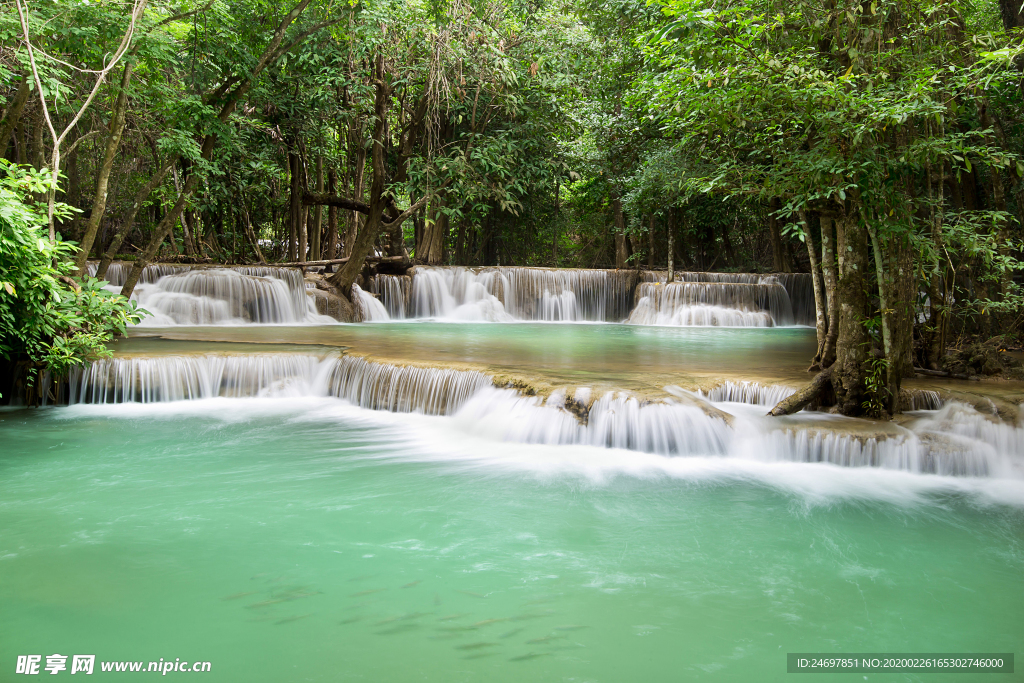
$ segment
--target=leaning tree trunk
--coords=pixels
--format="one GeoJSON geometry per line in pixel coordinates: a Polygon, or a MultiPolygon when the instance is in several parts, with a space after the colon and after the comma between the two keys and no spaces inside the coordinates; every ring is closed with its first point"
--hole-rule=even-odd
{"type": "Polygon", "coordinates": [[[21,81],[13,99],[5,110],[4,115],[0,122],[0,155],[6,153],[10,138],[17,127],[31,92],[30,75],[26,72],[21,72],[21,81]]]}
{"type": "MultiPolygon", "coordinates": [[[[231,117],[240,101],[248,92],[257,76],[268,66],[295,45],[298,40],[283,49],[281,45],[288,28],[305,9],[312,0],[299,0],[298,4],[292,8],[281,22],[252,70],[221,100],[223,104],[218,115],[218,120],[225,124],[231,117]]],[[[165,215],[139,259],[136,260],[121,292],[121,296],[130,297],[144,268],[157,253],[163,241],[171,233],[187,203],[198,185],[198,175],[192,174],[187,180],[174,205],[165,215]]],[[[211,160],[217,141],[216,134],[207,134],[203,140],[200,156],[206,163],[211,160]]]]}
{"type": "Polygon", "coordinates": [[[150,194],[162,183],[177,161],[176,157],[165,163],[136,194],[130,211],[126,219],[122,222],[101,259],[95,276],[100,279],[104,279],[110,263],[115,257],[124,240],[134,226],[137,215],[143,204],[150,194]]]}
{"type": "Polygon", "coordinates": [[[365,259],[370,253],[381,229],[382,218],[386,204],[384,195],[385,181],[385,163],[383,141],[390,95],[384,74],[383,58],[379,53],[375,59],[375,121],[371,149],[371,163],[373,175],[371,184],[369,208],[367,216],[352,245],[348,262],[329,280],[330,284],[338,288],[344,296],[351,300],[351,289],[362,269],[365,259]]]}
{"type": "Polygon", "coordinates": [[[834,223],[833,216],[822,214],[820,218],[822,245],[822,254],[821,265],[823,286],[825,291],[825,308],[828,324],[828,328],[823,345],[819,347],[814,363],[823,368],[831,365],[835,359],[836,342],[838,335],[838,306],[835,244],[834,223]]]}
{"type": "MultiPolygon", "coordinates": [[[[817,248],[814,242],[811,226],[806,212],[800,211],[800,218],[803,228],[811,269],[813,292],[814,290],[816,329],[819,353],[825,346],[828,329],[824,295],[822,284],[822,278],[817,248]]],[[[816,356],[810,367],[811,370],[821,370],[820,358],[816,356]]]]}
{"type": "Polygon", "coordinates": [[[83,234],[75,261],[77,273],[80,277],[85,274],[87,260],[94,244],[99,227],[105,212],[108,195],[108,184],[112,168],[119,149],[125,125],[129,85],[133,74],[134,63],[130,60],[125,63],[119,92],[113,106],[108,127],[109,132],[103,158],[97,173],[96,183],[93,203],[90,215],[83,234]]]}

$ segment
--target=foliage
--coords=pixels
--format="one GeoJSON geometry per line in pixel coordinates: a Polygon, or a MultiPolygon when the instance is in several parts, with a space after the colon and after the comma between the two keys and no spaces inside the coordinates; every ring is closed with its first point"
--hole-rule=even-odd
{"type": "MultiPolygon", "coordinates": [[[[74,252],[74,245],[63,241],[50,242],[45,235],[46,217],[40,206],[31,200],[31,195],[45,192],[50,181],[50,174],[0,161],[3,175],[0,179],[0,354],[8,361],[29,360],[34,370],[45,369],[56,375],[63,375],[74,365],[110,354],[105,345],[116,334],[124,334],[126,326],[139,321],[143,312],[135,304],[105,290],[101,281],[88,277],[73,280],[67,275],[75,270],[70,259],[74,252]]],[[[61,207],[65,219],[70,213],[69,207],[61,207]]]]}

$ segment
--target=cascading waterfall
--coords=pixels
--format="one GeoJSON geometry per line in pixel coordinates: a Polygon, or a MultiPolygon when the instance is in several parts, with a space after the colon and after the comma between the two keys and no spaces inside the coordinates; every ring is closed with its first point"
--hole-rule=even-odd
{"type": "MultiPolygon", "coordinates": [[[[139,284],[152,284],[167,275],[185,272],[192,269],[189,265],[151,264],[142,269],[139,280],[139,284]]],[[[111,285],[120,288],[126,281],[133,264],[129,262],[111,262],[104,277],[111,285]]],[[[87,271],[89,275],[95,276],[98,270],[98,262],[87,262],[87,271]]]]}
{"type": "Polygon", "coordinates": [[[762,327],[793,324],[794,319],[788,293],[780,283],[766,278],[765,282],[755,284],[707,282],[640,283],[637,289],[637,305],[626,321],[633,324],[656,325],[762,327]]]}
{"type": "MultiPolygon", "coordinates": [[[[314,298],[308,295],[302,273],[296,269],[267,266],[253,266],[233,268],[193,268],[185,266],[152,265],[146,267],[132,297],[151,314],[142,321],[141,326],[334,323],[334,319],[317,314],[314,298]]],[[[130,264],[112,263],[108,272],[112,291],[118,291],[127,274],[130,264]]]]}
{"type": "Polygon", "coordinates": [[[409,281],[401,276],[377,275],[370,287],[379,294],[391,318],[440,318],[473,321],[505,322],[519,320],[563,322],[568,321],[621,321],[627,316],[631,307],[636,275],[633,271],[582,270],[515,267],[492,267],[476,268],[419,266],[409,281]]]}
{"type": "Polygon", "coordinates": [[[239,356],[209,354],[205,355],[143,357],[118,357],[96,361],[84,367],[72,368],[69,377],[69,403],[151,403],[224,397],[238,398],[264,396],[284,392],[302,395],[318,395],[317,386],[325,386],[327,374],[333,368],[335,359],[303,354],[267,354],[239,356]]]}
{"type": "Polygon", "coordinates": [[[622,321],[628,314],[636,276],[635,271],[571,270],[503,267],[497,269],[508,283],[504,299],[507,311],[516,319],[555,321],[622,321]]]}
{"type": "Polygon", "coordinates": [[[370,281],[370,292],[377,296],[391,319],[406,319],[410,304],[410,299],[413,277],[408,275],[377,274],[370,281]]]}
{"type": "Polygon", "coordinates": [[[513,320],[500,298],[506,291],[507,281],[500,272],[490,269],[478,271],[460,267],[450,268],[437,268],[417,267],[413,276],[410,297],[412,317],[421,318],[441,318],[470,321],[509,322],[513,320]]]}
{"type": "Polygon", "coordinates": [[[389,314],[384,305],[373,295],[362,290],[357,284],[352,284],[352,290],[353,300],[360,312],[362,321],[367,322],[382,321],[386,321],[390,319],[389,314]]]}
{"type": "MultiPolygon", "coordinates": [[[[653,325],[734,326],[771,326],[814,323],[814,303],[809,274],[677,273],[677,282],[665,286],[666,273],[654,271],[559,269],[523,267],[417,267],[408,275],[375,274],[368,284],[368,291],[354,289],[354,301],[365,321],[431,318],[471,321],[624,322],[653,325]]],[[[144,321],[145,325],[202,325],[334,322],[319,314],[314,299],[306,294],[301,270],[269,266],[212,268],[156,263],[143,269],[134,297],[153,314],[144,321]]],[[[133,264],[114,261],[106,273],[112,291],[118,291],[133,264]]],[[[96,273],[97,263],[88,263],[89,273],[96,273]]]]}
{"type": "MultiPolygon", "coordinates": [[[[736,284],[781,284],[786,291],[791,307],[793,322],[787,324],[814,325],[816,314],[812,276],[806,273],[783,273],[767,274],[745,273],[717,273],[686,271],[675,272],[675,281],[680,282],[736,284]]],[[[667,271],[642,271],[641,282],[655,283],[656,282],[665,283],[667,279],[667,271]]]]}
{"type": "Polygon", "coordinates": [[[904,389],[901,392],[904,410],[937,410],[943,407],[945,403],[937,391],[913,389],[909,390],[904,389]]]}
{"type": "Polygon", "coordinates": [[[826,463],[847,467],[873,467],[947,476],[990,476],[998,474],[1014,476],[1013,466],[1004,455],[975,443],[955,443],[949,440],[921,438],[913,433],[885,438],[870,437],[860,438],[824,430],[792,429],[779,429],[758,436],[756,445],[748,449],[752,456],[763,460],[814,463],[826,463]]]}
{"type": "Polygon", "coordinates": [[[589,387],[576,388],[570,395],[560,389],[545,397],[525,396],[512,389],[495,387],[491,377],[476,371],[388,364],[351,356],[280,354],[119,357],[101,360],[71,371],[68,390],[71,403],[150,403],[222,397],[239,398],[312,396],[335,397],[369,410],[452,416],[452,427],[488,439],[533,444],[594,446],[638,451],[670,456],[714,456],[778,462],[826,463],[848,467],[876,467],[955,476],[1024,477],[1024,418],[1016,425],[1005,424],[964,404],[950,403],[937,411],[920,411],[905,427],[856,421],[818,413],[782,418],[765,418],[762,408],[791,390],[771,385],[737,384],[718,386],[706,399],[673,390],[678,398],[647,401],[616,391],[594,397],[589,387]],[[736,402],[752,403],[758,406],[739,410],[736,402]]]}
{"type": "Polygon", "coordinates": [[[397,365],[367,361],[360,358],[345,356],[336,362],[327,380],[327,393],[364,408],[394,412],[422,412],[429,415],[446,415],[454,413],[482,388],[491,385],[490,377],[479,372],[397,365]]]}
{"type": "Polygon", "coordinates": [[[793,394],[796,390],[788,386],[776,385],[764,385],[757,382],[737,382],[727,381],[711,389],[706,393],[698,390],[697,394],[713,402],[733,402],[772,407],[793,394]]]}
{"type": "Polygon", "coordinates": [[[680,282],[658,287],[653,284],[666,281],[666,273],[653,271],[559,269],[519,267],[418,267],[412,270],[413,276],[377,275],[370,282],[370,291],[377,295],[391,319],[432,318],[472,321],[545,321],[556,322],[601,321],[659,325],[684,325],[765,326],[813,324],[815,312],[808,274],[767,275],[719,273],[678,273],[680,282]]]}
{"type": "Polygon", "coordinates": [[[121,357],[100,360],[71,371],[68,384],[69,403],[154,403],[222,397],[237,398],[311,396],[334,396],[366,409],[446,415],[455,412],[480,389],[491,384],[490,378],[480,372],[383,364],[347,355],[278,354],[237,355],[210,354],[181,356],[121,357]]]}
{"type": "Polygon", "coordinates": [[[698,407],[670,402],[641,404],[637,398],[611,391],[592,403],[588,410],[586,422],[581,421],[576,414],[565,409],[565,394],[554,392],[548,399],[521,396],[508,389],[489,389],[480,392],[454,417],[465,430],[510,441],[556,445],[585,445],[632,450],[669,455],[680,454],[720,455],[725,453],[732,432],[724,420],[709,416],[698,407]]]}

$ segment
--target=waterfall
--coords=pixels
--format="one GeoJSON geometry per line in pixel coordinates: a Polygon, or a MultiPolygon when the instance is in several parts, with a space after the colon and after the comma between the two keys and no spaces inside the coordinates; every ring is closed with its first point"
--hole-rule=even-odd
{"type": "Polygon", "coordinates": [[[706,394],[698,389],[698,395],[703,396],[713,402],[733,402],[772,407],[793,394],[796,390],[788,386],[776,385],[763,385],[757,382],[737,382],[727,381],[709,390],[706,394]]]}
{"type": "Polygon", "coordinates": [[[362,290],[357,284],[352,284],[352,293],[354,302],[359,309],[362,321],[366,322],[381,321],[386,321],[390,319],[389,313],[383,304],[373,295],[362,290]]]}
{"type": "Polygon", "coordinates": [[[72,370],[69,377],[69,403],[153,403],[222,397],[243,398],[293,396],[334,396],[368,409],[443,415],[455,412],[478,390],[492,383],[489,377],[479,372],[374,363],[360,358],[279,353],[251,355],[226,355],[212,354],[181,356],[121,357],[100,360],[72,370]]]}
{"type": "Polygon", "coordinates": [[[164,275],[151,284],[139,285],[132,297],[153,315],[143,320],[142,325],[211,325],[323,323],[335,321],[317,313],[314,298],[308,295],[301,274],[295,270],[254,267],[229,269],[195,269],[164,275]]]}
{"type": "MultiPolygon", "coordinates": [[[[519,267],[489,267],[472,269],[459,267],[416,267],[404,317],[491,321],[621,321],[628,315],[636,276],[634,271],[554,269],[519,267]]],[[[389,291],[387,301],[397,301],[401,295],[396,284],[391,284],[386,280],[378,280],[378,291],[389,291]]],[[[389,312],[399,307],[388,303],[389,312]]]]}
{"type": "Polygon", "coordinates": [[[440,318],[469,321],[508,322],[514,320],[506,310],[500,297],[505,291],[507,281],[501,274],[492,269],[477,271],[461,267],[447,268],[417,267],[413,277],[410,297],[412,317],[423,318],[440,318]]]}
{"type": "Polygon", "coordinates": [[[937,410],[943,407],[945,403],[938,392],[930,390],[903,389],[901,392],[901,399],[903,402],[902,410],[937,410]]]}
{"type": "Polygon", "coordinates": [[[714,456],[778,462],[825,463],[847,467],[876,467],[942,475],[1024,477],[1024,419],[1017,426],[1003,423],[964,404],[950,403],[937,411],[921,411],[904,427],[812,413],[786,418],[767,418],[756,407],[737,411],[736,398],[763,407],[788,391],[785,387],[751,384],[724,385],[709,392],[711,398],[727,399],[719,405],[673,391],[680,397],[652,401],[613,391],[594,398],[589,388],[577,388],[571,397],[559,389],[547,397],[525,396],[510,388],[495,388],[490,376],[474,371],[389,364],[350,356],[278,353],[249,355],[210,354],[181,356],[119,357],[97,361],[69,373],[69,403],[148,403],[216,398],[307,397],[338,398],[365,409],[450,417],[452,428],[490,439],[527,444],[574,445],[631,450],[669,456],[714,456]]]}
{"type": "Polygon", "coordinates": [[[638,399],[616,392],[608,392],[591,405],[585,422],[564,408],[564,395],[557,392],[546,400],[536,397],[523,397],[510,390],[492,388],[480,392],[455,416],[462,429],[510,441],[559,445],[574,444],[633,450],[668,455],[696,454],[709,455],[724,455],[732,432],[724,420],[709,416],[698,407],[671,402],[641,403],[638,399]]]}
{"type": "Polygon", "coordinates": [[[455,412],[483,387],[491,385],[490,377],[479,372],[397,365],[367,361],[356,357],[344,356],[335,364],[328,379],[328,393],[364,408],[394,412],[421,412],[431,415],[447,415],[455,412]]]}
{"type": "Polygon", "coordinates": [[[376,295],[388,313],[389,318],[399,320],[406,319],[409,306],[413,277],[408,275],[377,274],[370,280],[370,292],[376,295]]]}
{"type": "Polygon", "coordinates": [[[1012,474],[1004,464],[1004,457],[992,449],[967,442],[957,443],[951,440],[922,438],[915,434],[885,438],[865,437],[819,430],[779,429],[758,436],[756,446],[747,445],[750,456],[762,460],[785,462],[826,463],[847,467],[873,467],[947,476],[990,476],[996,474],[1012,474]]]}
{"type": "MultiPolygon", "coordinates": [[[[812,276],[808,273],[783,273],[767,274],[745,273],[717,273],[681,271],[675,273],[675,281],[690,282],[748,284],[780,284],[785,289],[790,301],[793,322],[786,324],[814,325],[816,320],[816,311],[812,276]]],[[[643,271],[640,281],[652,283],[659,282],[664,284],[667,280],[667,271],[643,271]]]]}
{"type": "Polygon", "coordinates": [[[806,308],[805,278],[795,274],[771,275],[715,273],[679,273],[682,282],[658,285],[665,280],[665,273],[617,270],[555,269],[520,267],[416,267],[410,283],[396,276],[377,275],[371,284],[393,318],[435,318],[473,321],[626,322],[636,324],[706,326],[770,326],[814,323],[813,290],[809,312],[806,308]],[[799,313],[795,313],[789,289],[801,295],[799,313]]]}
{"type": "MultiPolygon", "coordinates": [[[[249,266],[230,268],[210,268],[185,265],[154,264],[144,267],[132,298],[152,314],[142,320],[141,326],[335,323],[334,319],[317,313],[316,301],[307,292],[308,285],[299,269],[270,266],[249,266]]],[[[119,292],[132,266],[131,262],[111,262],[106,275],[110,291],[119,292]]],[[[89,274],[95,275],[99,263],[91,262],[87,264],[89,274]]]]}
{"type": "Polygon", "coordinates": [[[637,304],[627,321],[634,324],[657,325],[761,327],[793,324],[793,314],[788,294],[783,286],[772,278],[758,284],[709,282],[640,283],[637,288],[637,304]]]}
{"type": "Polygon", "coordinates": [[[504,267],[497,269],[508,282],[504,301],[508,312],[516,319],[554,321],[622,321],[628,314],[636,275],[634,271],[581,270],[504,267]]]}
{"type": "MultiPolygon", "coordinates": [[[[813,325],[815,317],[813,291],[809,274],[677,273],[677,282],[665,286],[665,272],[587,269],[560,269],[525,267],[417,267],[407,275],[376,274],[367,282],[367,291],[354,290],[353,300],[365,321],[398,320],[417,318],[486,322],[540,321],[555,322],[623,322],[650,325],[719,326],[761,327],[798,324],[813,325]]],[[[134,297],[153,314],[143,325],[194,325],[334,322],[317,313],[316,302],[302,295],[307,286],[299,269],[268,266],[213,268],[155,263],[143,269],[134,297]],[[289,293],[275,292],[270,281],[279,281],[289,293]],[[293,303],[282,303],[289,295],[293,303]]],[[[111,262],[107,272],[111,291],[118,291],[133,264],[128,262],[111,262]]],[[[96,273],[97,262],[90,262],[89,273],[96,273]]]]}
{"type": "MultiPolygon", "coordinates": [[[[147,266],[143,269],[139,279],[139,284],[152,284],[164,276],[188,271],[192,267],[184,265],[154,264],[147,266]]],[[[109,263],[105,278],[111,285],[119,288],[123,286],[133,265],[131,262],[120,262],[116,261],[109,263]]],[[[89,275],[95,276],[98,270],[98,262],[87,262],[87,271],[89,275]]]]}
{"type": "Polygon", "coordinates": [[[69,403],[151,403],[223,397],[241,398],[262,396],[285,392],[303,395],[318,395],[316,387],[324,383],[326,375],[318,383],[317,378],[334,366],[332,361],[319,356],[298,354],[272,354],[237,356],[208,354],[189,356],[138,357],[118,357],[96,361],[84,367],[72,368],[69,377],[69,403]]]}

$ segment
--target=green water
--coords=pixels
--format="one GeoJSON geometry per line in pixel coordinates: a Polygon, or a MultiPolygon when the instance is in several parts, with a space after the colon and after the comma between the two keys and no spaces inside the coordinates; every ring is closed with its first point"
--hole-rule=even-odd
{"type": "Polygon", "coordinates": [[[202,340],[211,341],[342,345],[381,358],[480,364],[507,371],[547,374],[577,381],[608,382],[626,386],[644,374],[731,374],[752,377],[787,377],[794,374],[805,382],[807,361],[815,353],[815,331],[808,328],[673,328],[610,324],[551,324],[537,323],[493,324],[409,322],[405,323],[292,327],[282,326],[139,328],[132,331],[134,338],[118,343],[117,348],[129,353],[152,348],[141,346],[148,335],[159,335],[168,340],[202,340]]]}
{"type": "MultiPolygon", "coordinates": [[[[599,449],[492,444],[451,433],[449,419],[370,413],[327,399],[259,399],[1,412],[0,424],[0,680],[12,680],[16,654],[97,654],[97,661],[179,659],[212,661],[208,681],[783,681],[786,675],[786,652],[1024,652],[1024,510],[1017,485],[827,467],[662,457],[599,449]]],[[[966,681],[966,675],[870,674],[870,681],[966,681]]],[[[804,675],[798,680],[863,680],[862,675],[804,675]]],[[[984,681],[1021,680],[1019,675],[985,675],[984,681]]],[[[152,676],[101,673],[96,676],[126,679],[152,676]]]]}

